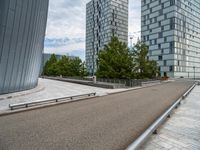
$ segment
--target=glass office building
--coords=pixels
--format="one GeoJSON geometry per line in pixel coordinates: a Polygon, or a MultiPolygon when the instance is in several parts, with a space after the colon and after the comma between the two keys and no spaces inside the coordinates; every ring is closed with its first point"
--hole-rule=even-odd
{"type": "Polygon", "coordinates": [[[160,67],[160,71],[162,76],[166,75],[172,77],[179,78],[177,77],[193,78],[200,77],[200,10],[200,0],[142,0],[142,18],[141,37],[142,41],[146,43],[149,47],[149,59],[156,60],[160,67]]]}
{"type": "Polygon", "coordinates": [[[32,88],[36,86],[38,82],[38,78],[42,59],[42,55],[45,32],[46,26],[48,7],[49,0],[0,0],[0,94],[2,94],[24,90],[32,88]]]}
{"type": "Polygon", "coordinates": [[[96,62],[99,51],[104,48],[104,45],[108,43],[110,41],[112,36],[114,36],[118,37],[120,41],[127,43],[128,43],[128,0],[91,0],[86,6],[86,65],[89,73],[92,74],[96,72],[97,66],[97,62],[96,62]]]}

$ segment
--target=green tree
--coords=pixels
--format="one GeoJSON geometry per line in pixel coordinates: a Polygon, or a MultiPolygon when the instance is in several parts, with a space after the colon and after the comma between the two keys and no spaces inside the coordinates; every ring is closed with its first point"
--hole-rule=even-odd
{"type": "Polygon", "coordinates": [[[137,78],[142,78],[140,79],[149,78],[155,78],[157,75],[159,71],[158,70],[157,62],[153,60],[148,60],[148,49],[147,45],[146,45],[143,43],[139,41],[138,41],[134,48],[133,53],[133,54],[135,58],[135,65],[136,63],[135,71],[137,74],[137,78]]]}
{"type": "Polygon", "coordinates": [[[57,70],[56,72],[57,64],[56,66],[57,60],[57,59],[55,55],[56,54],[52,54],[50,58],[46,63],[43,69],[43,75],[51,76],[49,75],[53,76],[57,75],[57,70]]]}
{"type": "Polygon", "coordinates": [[[70,74],[71,72],[70,76],[80,76],[80,74],[81,66],[82,62],[80,58],[74,58],[76,59],[71,59],[70,64],[70,74]]]}
{"type": "Polygon", "coordinates": [[[98,56],[98,61],[97,59],[98,65],[97,71],[96,73],[97,77],[102,78],[112,78],[125,79],[129,79],[134,77],[134,64],[133,57],[131,54],[129,49],[126,44],[120,41],[119,41],[117,37],[113,37],[110,42],[106,45],[105,46],[103,50],[101,50],[98,56]]]}
{"type": "Polygon", "coordinates": [[[86,65],[84,61],[83,63],[82,61],[80,71],[80,76],[82,77],[90,75],[89,74],[87,71],[86,65]]]}
{"type": "Polygon", "coordinates": [[[53,54],[50,59],[46,62],[45,67],[44,65],[43,75],[52,76],[56,76],[60,75],[65,76],[83,76],[87,73],[85,73],[85,67],[83,70],[82,62],[80,58],[70,59],[70,58],[66,56],[61,56],[63,57],[59,60],[57,60],[55,54],[53,54]]]}
{"type": "Polygon", "coordinates": [[[70,75],[69,71],[70,73],[70,59],[68,57],[64,56],[62,56],[62,57],[57,63],[57,74],[60,75],[65,76],[69,76],[70,75]]]}

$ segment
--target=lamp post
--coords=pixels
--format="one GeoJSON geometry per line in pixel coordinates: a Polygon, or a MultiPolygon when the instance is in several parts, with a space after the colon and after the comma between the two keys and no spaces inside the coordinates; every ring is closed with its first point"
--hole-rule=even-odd
{"type": "Polygon", "coordinates": [[[130,45],[132,49],[132,43],[133,37],[130,37],[130,41],[131,45],[130,45]]]}
{"type": "Polygon", "coordinates": [[[195,79],[195,66],[193,66],[194,74],[194,81],[195,79]]]}

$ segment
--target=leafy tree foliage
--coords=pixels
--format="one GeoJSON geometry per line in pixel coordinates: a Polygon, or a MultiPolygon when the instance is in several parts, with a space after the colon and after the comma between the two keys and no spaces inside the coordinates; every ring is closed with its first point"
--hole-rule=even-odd
{"type": "Polygon", "coordinates": [[[135,58],[136,68],[135,67],[137,74],[137,78],[142,78],[140,79],[147,78],[154,78],[158,75],[159,71],[158,69],[157,62],[153,60],[149,60],[147,54],[148,56],[148,48],[145,44],[140,42],[139,40],[138,42],[135,46],[133,52],[135,58]]]}
{"type": "Polygon", "coordinates": [[[87,75],[87,74],[85,67],[85,63],[82,63],[81,59],[77,58],[73,59],[71,59],[65,56],[61,56],[63,57],[59,60],[57,60],[55,54],[52,54],[51,57],[46,63],[43,70],[43,75],[52,76],[60,76],[58,75],[67,76],[82,76],[87,75]]]}
{"type": "Polygon", "coordinates": [[[57,70],[56,66],[57,62],[57,58],[56,58],[55,54],[52,54],[50,58],[46,63],[43,69],[43,74],[45,75],[49,75],[56,76],[57,74],[57,70]]]}
{"type": "Polygon", "coordinates": [[[101,50],[98,56],[98,67],[96,75],[100,78],[110,78],[127,79],[138,78],[142,79],[147,78],[154,78],[156,77],[158,73],[158,69],[157,64],[156,62],[152,60],[148,60],[148,50],[147,46],[139,41],[138,42],[132,50],[129,49],[125,43],[119,41],[117,37],[112,37],[111,42],[106,45],[105,46],[103,50],[101,50]]]}
{"type": "Polygon", "coordinates": [[[108,45],[105,45],[105,49],[101,50],[98,56],[98,67],[96,75],[100,78],[112,78],[125,79],[129,79],[134,77],[134,68],[133,57],[130,52],[129,49],[125,43],[119,41],[117,37],[113,37],[108,45]]]}

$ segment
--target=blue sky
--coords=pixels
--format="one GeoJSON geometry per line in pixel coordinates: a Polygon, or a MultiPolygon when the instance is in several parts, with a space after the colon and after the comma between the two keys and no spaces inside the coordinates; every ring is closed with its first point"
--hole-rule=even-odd
{"type": "MultiPolygon", "coordinates": [[[[47,24],[45,43],[44,52],[47,53],[66,54],[75,56],[79,56],[83,61],[85,58],[85,29],[86,3],[90,1],[91,0],[50,0],[48,17],[47,24]]],[[[133,36],[135,42],[140,35],[139,33],[134,33],[140,31],[140,20],[141,12],[140,8],[141,4],[141,0],[129,0],[129,36],[133,36]]]]}

